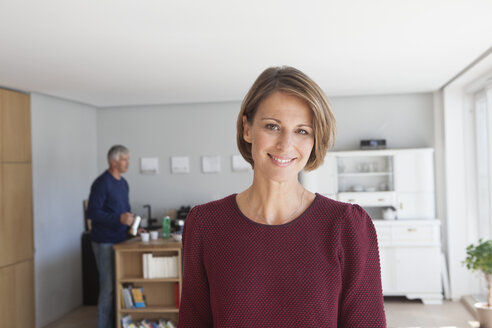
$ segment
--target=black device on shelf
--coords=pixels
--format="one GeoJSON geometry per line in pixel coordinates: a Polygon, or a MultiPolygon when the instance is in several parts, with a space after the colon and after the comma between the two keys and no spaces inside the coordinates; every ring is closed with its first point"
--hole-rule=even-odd
{"type": "Polygon", "coordinates": [[[361,140],[360,143],[360,148],[363,149],[385,149],[386,147],[386,140],[384,139],[368,139],[366,140],[361,140]]]}

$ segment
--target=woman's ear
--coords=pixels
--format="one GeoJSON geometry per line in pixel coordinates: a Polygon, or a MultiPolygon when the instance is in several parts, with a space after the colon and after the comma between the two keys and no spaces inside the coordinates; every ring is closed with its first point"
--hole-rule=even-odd
{"type": "Polygon", "coordinates": [[[242,119],[243,121],[243,138],[246,142],[251,143],[252,143],[251,133],[251,129],[249,123],[248,123],[246,115],[243,115],[242,119]]]}

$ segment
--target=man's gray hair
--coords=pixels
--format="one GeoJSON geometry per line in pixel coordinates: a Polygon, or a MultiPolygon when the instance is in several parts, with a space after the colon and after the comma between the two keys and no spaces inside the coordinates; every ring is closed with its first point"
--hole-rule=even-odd
{"type": "Polygon", "coordinates": [[[113,145],[109,150],[107,156],[108,162],[109,164],[111,159],[118,161],[121,154],[127,154],[130,152],[129,151],[125,146],[121,145],[113,145]]]}

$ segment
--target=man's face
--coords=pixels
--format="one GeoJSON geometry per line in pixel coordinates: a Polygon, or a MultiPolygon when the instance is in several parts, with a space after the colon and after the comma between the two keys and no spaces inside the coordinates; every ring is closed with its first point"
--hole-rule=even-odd
{"type": "Polygon", "coordinates": [[[112,166],[117,169],[117,170],[120,174],[128,171],[129,163],[129,154],[120,154],[118,159],[117,161],[113,160],[111,160],[112,166]]]}

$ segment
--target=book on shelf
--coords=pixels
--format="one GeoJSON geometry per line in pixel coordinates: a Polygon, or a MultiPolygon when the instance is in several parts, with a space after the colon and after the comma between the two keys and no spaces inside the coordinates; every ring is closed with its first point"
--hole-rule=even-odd
{"type": "Polygon", "coordinates": [[[121,308],[125,308],[126,307],[125,304],[123,289],[123,287],[120,283],[119,285],[120,295],[121,295],[120,302],[120,306],[121,308]]]}
{"type": "Polygon", "coordinates": [[[124,328],[175,328],[178,326],[173,322],[169,320],[161,319],[146,320],[148,319],[133,320],[131,315],[127,315],[121,318],[122,326],[124,328]]]}
{"type": "Polygon", "coordinates": [[[140,321],[139,324],[140,324],[142,328],[152,328],[152,325],[148,320],[144,319],[140,321]]]}
{"type": "Polygon", "coordinates": [[[143,287],[135,287],[130,283],[126,284],[123,284],[121,288],[122,299],[123,301],[122,308],[131,309],[140,308],[144,308],[147,306],[146,303],[145,296],[143,292],[143,287]]]}
{"type": "Polygon", "coordinates": [[[127,309],[131,309],[135,307],[133,303],[133,301],[131,293],[129,288],[123,287],[122,292],[124,300],[124,307],[127,309]]]}
{"type": "Polygon", "coordinates": [[[163,328],[177,328],[177,324],[176,324],[171,321],[168,321],[164,324],[166,325],[161,325],[158,327],[163,328]]]}
{"type": "Polygon", "coordinates": [[[179,283],[175,283],[174,286],[174,293],[175,307],[178,308],[179,308],[180,302],[180,296],[179,283]]]}
{"type": "Polygon", "coordinates": [[[152,254],[148,253],[144,253],[142,257],[143,257],[143,276],[145,279],[149,278],[149,255],[151,259],[152,254]]]}
{"type": "Polygon", "coordinates": [[[126,315],[121,318],[122,327],[125,328],[130,328],[130,324],[132,324],[132,319],[131,315],[126,315]]]}
{"type": "Polygon", "coordinates": [[[142,258],[143,268],[143,276],[145,279],[162,278],[178,278],[178,256],[155,256],[149,253],[144,253],[142,258]]]}
{"type": "Polygon", "coordinates": [[[144,299],[143,292],[143,288],[139,287],[141,288],[132,288],[131,290],[133,298],[133,301],[135,308],[145,308],[146,306],[144,299]]]}

